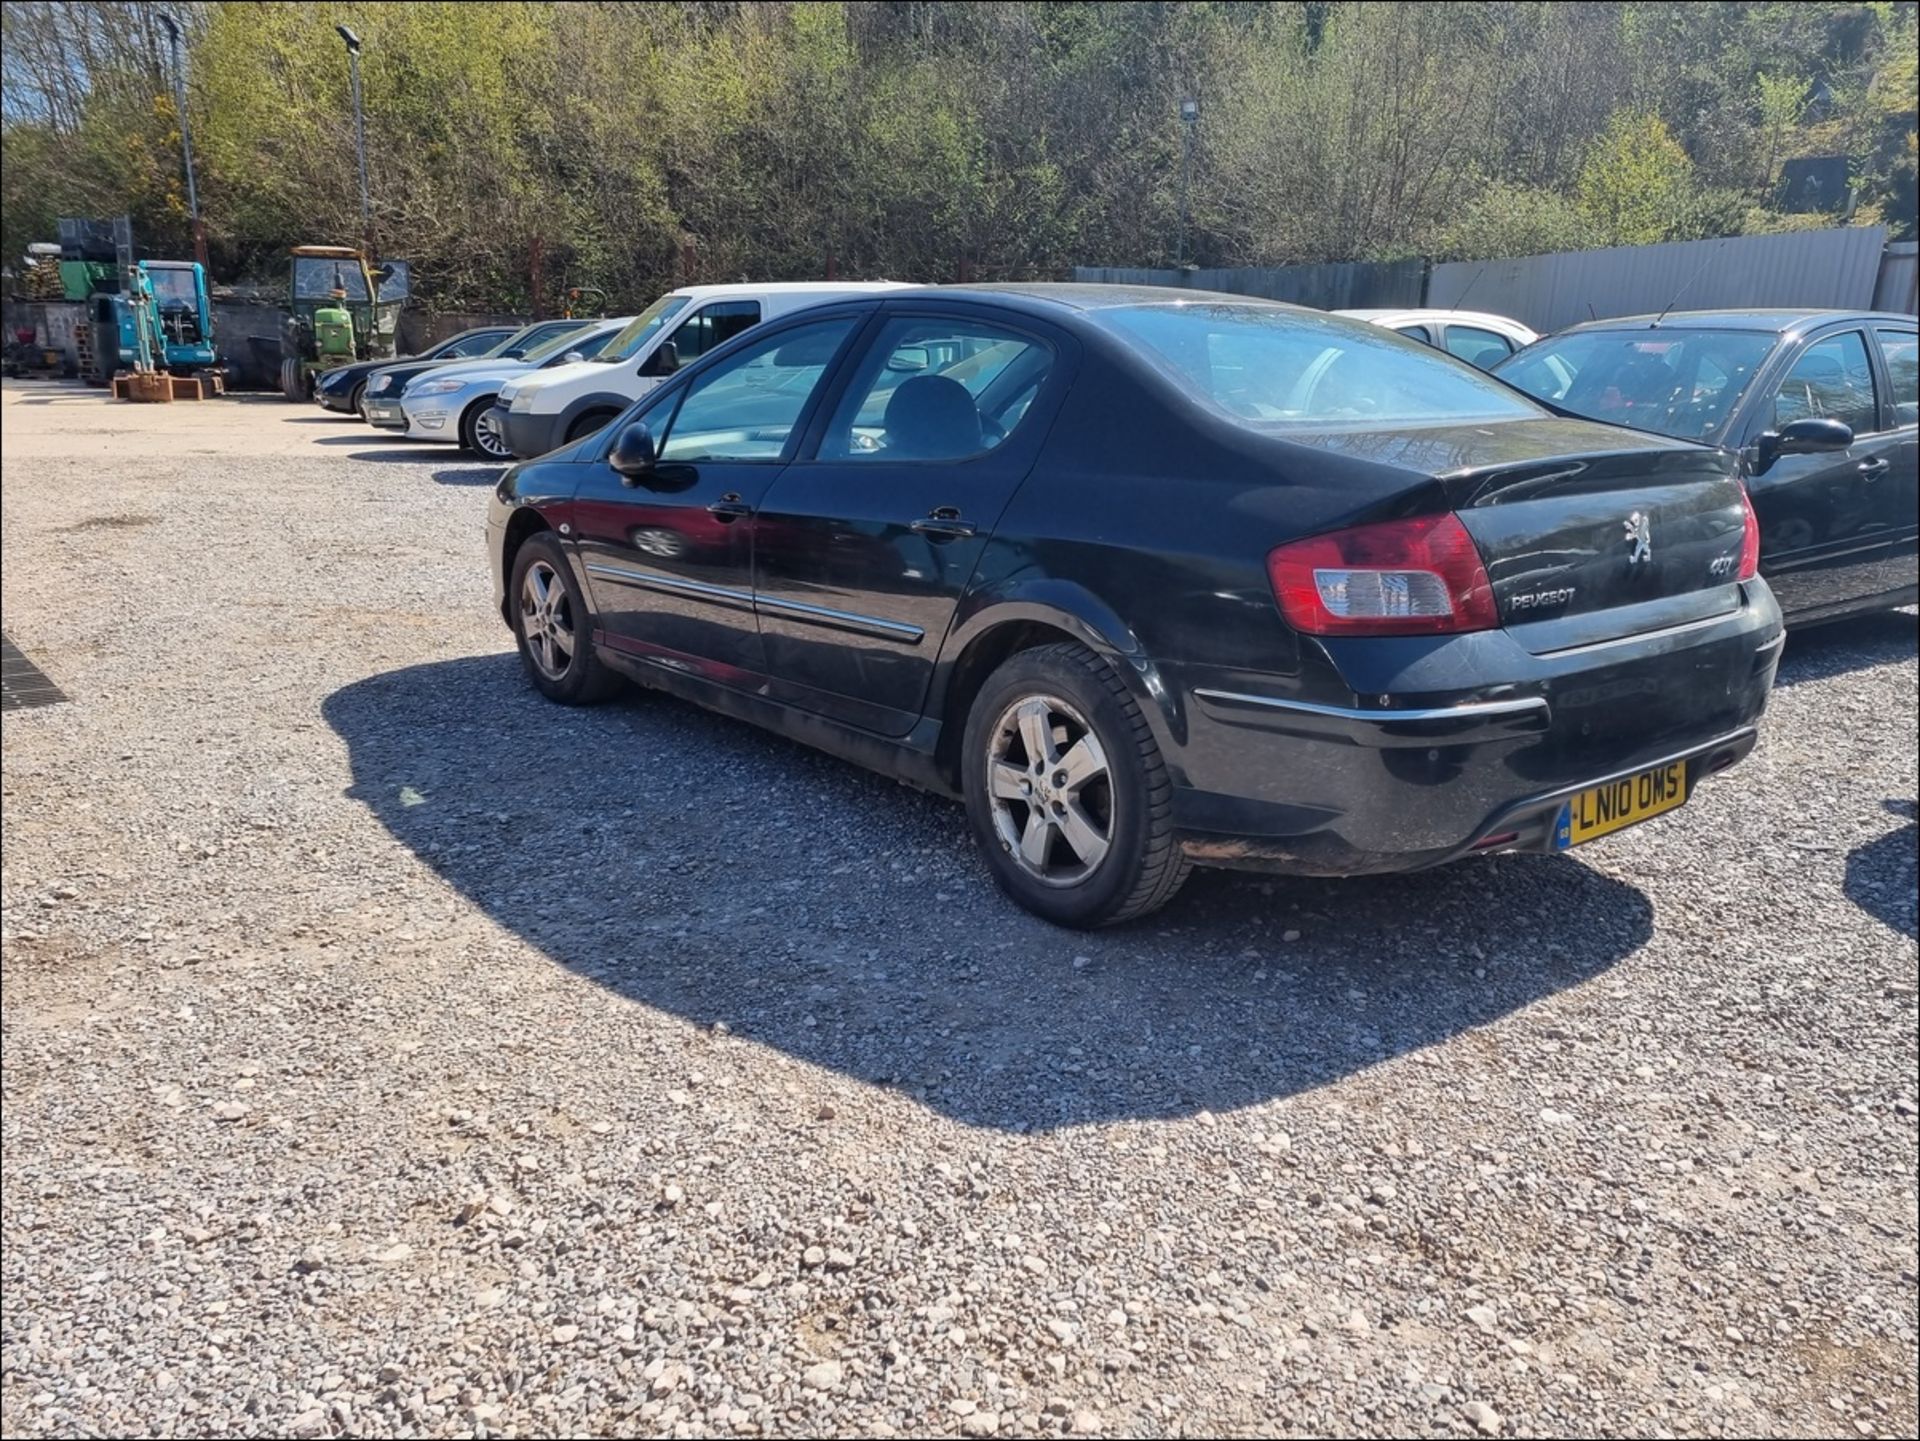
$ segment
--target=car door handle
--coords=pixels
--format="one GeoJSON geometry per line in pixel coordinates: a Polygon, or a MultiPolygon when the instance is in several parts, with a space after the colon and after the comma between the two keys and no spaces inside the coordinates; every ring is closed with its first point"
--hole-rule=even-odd
{"type": "Polygon", "coordinates": [[[958,508],[943,506],[935,508],[927,517],[912,522],[910,528],[913,532],[935,540],[973,537],[978,532],[973,524],[962,519],[958,508]]]}
{"type": "Polygon", "coordinates": [[[1861,461],[1857,468],[1859,474],[1866,480],[1877,480],[1889,470],[1891,464],[1885,457],[1877,457],[1861,461]]]}
{"type": "Polygon", "coordinates": [[[737,493],[729,492],[706,507],[708,512],[724,521],[728,522],[753,514],[753,508],[742,501],[737,493]]]}

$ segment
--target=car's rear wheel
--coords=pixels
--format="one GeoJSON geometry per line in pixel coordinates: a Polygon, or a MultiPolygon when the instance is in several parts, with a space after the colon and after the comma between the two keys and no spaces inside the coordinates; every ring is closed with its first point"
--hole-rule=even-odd
{"type": "Polygon", "coordinates": [[[1015,654],[990,677],[971,707],[963,741],[962,785],[970,822],[998,882],[1023,907],[1056,924],[1088,928],[1128,921],[1162,907],[1178,889],[1190,867],[1173,833],[1170,779],[1149,725],[1119,676],[1093,652],[1076,643],[1061,643],[1015,654]]]}
{"type": "Polygon", "coordinates": [[[505,463],[514,457],[498,418],[494,413],[497,397],[485,396],[470,405],[463,414],[460,425],[460,437],[463,448],[488,460],[505,463]]]}
{"type": "Polygon", "coordinates": [[[571,443],[585,438],[601,430],[614,419],[617,413],[609,410],[588,412],[577,418],[569,425],[566,435],[566,443],[571,443]]]}
{"type": "Polygon", "coordinates": [[[619,688],[619,677],[598,658],[592,647],[593,615],[557,542],[548,533],[528,537],[516,554],[512,573],[510,613],[521,659],[530,680],[546,697],[562,704],[583,705],[603,700],[619,688]]]}

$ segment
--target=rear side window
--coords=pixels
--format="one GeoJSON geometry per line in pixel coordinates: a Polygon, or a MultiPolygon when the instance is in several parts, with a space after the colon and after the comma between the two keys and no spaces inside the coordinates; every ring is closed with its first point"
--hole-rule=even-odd
{"type": "Polygon", "coordinates": [[[1859,331],[1849,331],[1813,342],[1800,356],[1775,396],[1774,428],[1805,418],[1831,418],[1847,424],[1858,434],[1877,430],[1872,373],[1864,337],[1859,331]]]}
{"type": "Polygon", "coordinates": [[[1915,331],[1880,328],[1875,333],[1881,349],[1890,384],[1890,428],[1912,426],[1920,421],[1920,338],[1915,331]]]}
{"type": "Polygon", "coordinates": [[[687,318],[671,336],[681,363],[685,364],[757,324],[761,317],[760,304],[754,301],[728,301],[707,305],[687,318]]]}
{"type": "Polygon", "coordinates": [[[1427,326],[1419,324],[1413,324],[1396,327],[1399,333],[1429,345],[1433,344],[1433,337],[1427,326]]]}
{"type": "Polygon", "coordinates": [[[1495,332],[1478,327],[1450,324],[1446,328],[1446,347],[1450,353],[1482,369],[1490,369],[1512,353],[1513,347],[1504,337],[1495,332]]]}
{"type": "Polygon", "coordinates": [[[1052,364],[1052,348],[1039,341],[980,321],[905,317],[889,321],[873,344],[847,390],[819,453],[822,458],[888,461],[952,461],[982,454],[999,446],[1020,423],[1052,364]]]}
{"type": "Polygon", "coordinates": [[[1194,396],[1240,419],[1265,427],[1356,425],[1535,418],[1542,413],[1508,388],[1434,349],[1407,347],[1400,337],[1362,322],[1305,311],[1221,302],[1117,308],[1091,313],[1166,370],[1194,396]]]}

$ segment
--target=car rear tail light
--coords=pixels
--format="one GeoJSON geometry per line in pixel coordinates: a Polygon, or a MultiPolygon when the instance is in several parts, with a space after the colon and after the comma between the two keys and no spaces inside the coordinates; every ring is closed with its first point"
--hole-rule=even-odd
{"type": "Polygon", "coordinates": [[[1743,483],[1740,487],[1740,496],[1744,520],[1744,529],[1736,579],[1743,582],[1755,579],[1758,575],[1761,544],[1760,529],[1756,513],[1743,483]]]}
{"type": "Polygon", "coordinates": [[[1459,517],[1448,513],[1357,527],[1291,543],[1269,553],[1268,571],[1281,613],[1296,630],[1313,635],[1412,635],[1458,633],[1496,628],[1499,620],[1486,568],[1459,517]]]}

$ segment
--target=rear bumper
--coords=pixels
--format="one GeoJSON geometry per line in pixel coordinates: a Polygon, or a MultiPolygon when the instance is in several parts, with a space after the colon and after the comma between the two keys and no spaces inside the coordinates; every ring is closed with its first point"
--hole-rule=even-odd
{"type": "Polygon", "coordinates": [[[1707,624],[1549,655],[1532,655],[1502,630],[1427,642],[1349,643],[1331,658],[1352,689],[1341,701],[1302,698],[1297,677],[1171,677],[1185,702],[1174,819],[1189,854],[1206,864],[1331,876],[1419,869],[1482,850],[1552,849],[1554,824],[1566,799],[1585,788],[1676,761],[1688,765],[1689,788],[1750,752],[1784,640],[1779,613],[1764,585],[1755,584],[1738,611],[1707,624]],[[1479,685],[1442,692],[1425,686],[1426,676],[1477,677],[1479,685]]]}
{"type": "Polygon", "coordinates": [[[565,441],[561,415],[530,412],[515,412],[496,405],[495,411],[501,424],[501,431],[516,458],[526,459],[544,455],[559,447],[565,441]]]}

